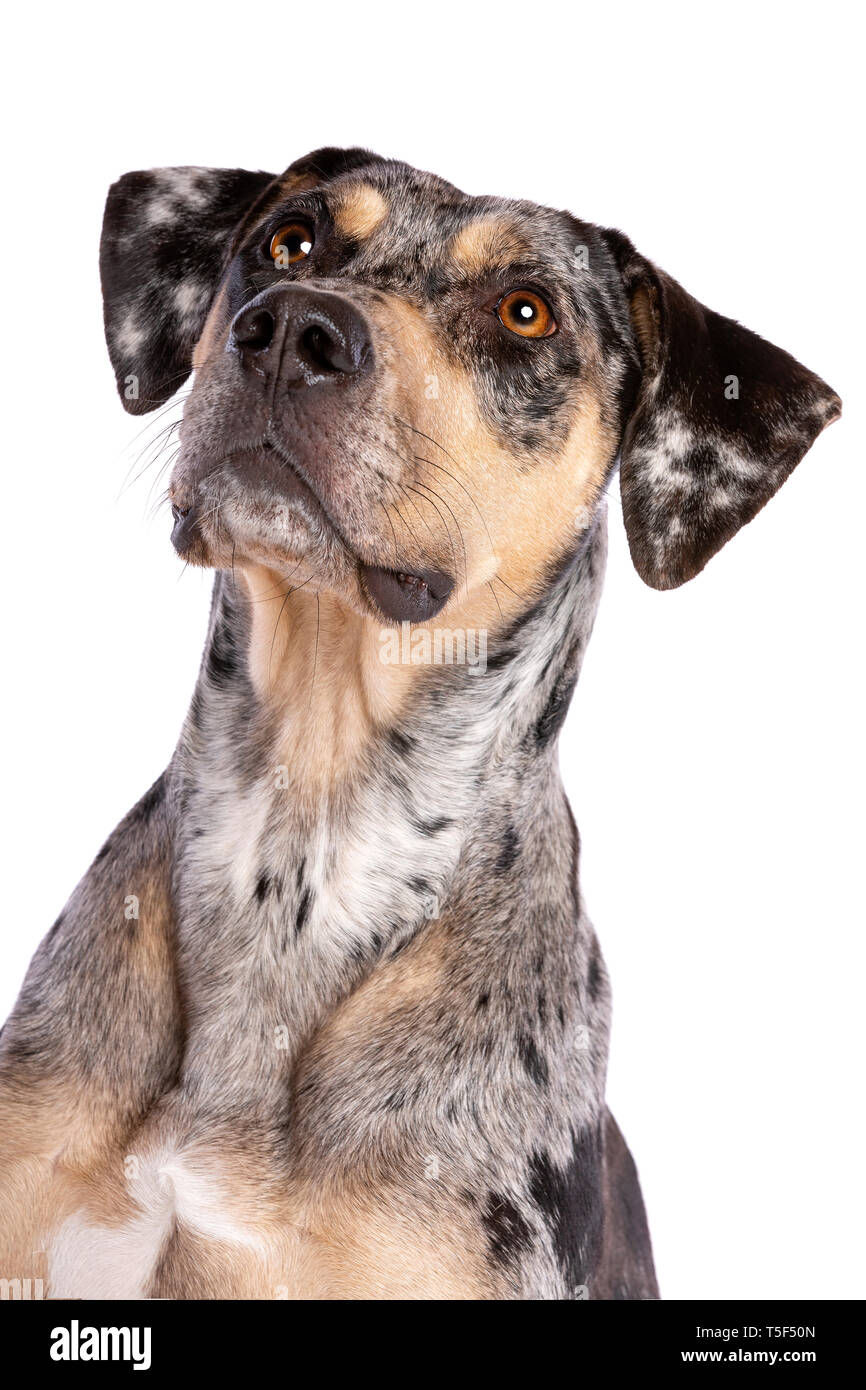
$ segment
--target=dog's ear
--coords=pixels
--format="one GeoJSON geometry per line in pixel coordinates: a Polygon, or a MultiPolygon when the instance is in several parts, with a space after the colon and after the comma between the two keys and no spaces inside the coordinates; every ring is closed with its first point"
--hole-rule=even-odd
{"type": "Polygon", "coordinates": [[[228,262],[236,231],[275,177],[263,172],[182,167],[128,173],[111,186],[106,203],[100,249],[106,341],[123,406],[133,414],[148,413],[173,395],[191,371],[193,347],[200,336],[215,293],[228,262]]]}
{"type": "Polygon", "coordinates": [[[675,588],[696,575],[719,549],[764,506],[793,470],[823,428],[841,414],[841,400],[820,378],[788,355],[732,320],[707,309],[639,254],[621,233],[607,230],[605,237],[622,279],[640,363],[640,384],[623,433],[620,475],[625,524],[633,562],[646,583],[658,589],[675,588]]]}

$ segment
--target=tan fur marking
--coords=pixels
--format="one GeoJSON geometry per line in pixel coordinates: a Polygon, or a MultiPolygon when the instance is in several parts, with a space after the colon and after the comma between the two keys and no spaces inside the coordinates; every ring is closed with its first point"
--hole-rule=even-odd
{"type": "MultiPolygon", "coordinates": [[[[617,445],[615,430],[602,422],[602,393],[592,382],[593,344],[586,346],[587,375],[577,392],[569,435],[556,455],[548,455],[533,467],[522,467],[480,416],[471,376],[443,354],[432,326],[421,311],[393,295],[382,319],[383,340],[394,342],[394,413],[437,443],[418,438],[415,449],[417,478],[429,502],[416,498],[423,520],[412,514],[412,530],[423,533],[425,521],[437,539],[440,561],[458,571],[460,586],[434,625],[453,626],[462,619],[470,627],[472,614],[490,613],[493,629],[531,599],[546,580],[547,566],[588,525],[617,445]],[[498,605],[486,585],[495,575],[504,582],[496,587],[498,605]],[[437,390],[432,396],[425,386],[432,375],[437,390]]],[[[417,545],[407,526],[395,515],[391,516],[408,564],[417,545]]]]}
{"type": "Polygon", "coordinates": [[[290,174],[282,180],[281,185],[283,193],[294,193],[312,190],[320,185],[322,181],[322,176],[314,171],[290,174]]]}
{"type": "Polygon", "coordinates": [[[375,1300],[474,1300],[495,1298],[496,1292],[477,1232],[471,1229],[468,1216],[458,1216],[456,1212],[428,1211],[407,1199],[406,1193],[384,1191],[376,1195],[352,1193],[342,1201],[335,1199],[327,1208],[330,1257],[325,1263],[333,1285],[332,1298],[375,1300]]]}
{"type": "Polygon", "coordinates": [[[379,191],[367,185],[358,185],[344,191],[334,209],[334,222],[338,231],[348,239],[359,241],[368,238],[387,217],[389,210],[388,202],[379,191]]]}
{"type": "Polygon", "coordinates": [[[218,340],[223,327],[223,320],[226,310],[226,290],[224,285],[219,291],[209,312],[202,334],[193,350],[193,370],[198,372],[217,348],[218,340]]]}
{"type": "Polygon", "coordinates": [[[524,257],[528,254],[529,247],[525,237],[508,223],[500,220],[478,219],[464,226],[453,238],[450,249],[452,258],[469,274],[480,274],[485,271],[524,257]]]}
{"type": "Polygon", "coordinates": [[[277,711],[283,735],[279,748],[280,760],[291,768],[304,767],[304,784],[313,792],[348,775],[362,758],[375,731],[394,726],[411,687],[412,667],[384,664],[380,658],[382,624],[357,612],[331,594],[297,589],[285,600],[289,587],[303,584],[308,572],[301,567],[288,584],[284,576],[264,565],[248,567],[242,573],[252,601],[252,631],[250,649],[250,672],[255,687],[265,706],[277,711]]]}
{"type": "Polygon", "coordinates": [[[393,960],[386,962],[358,986],[354,992],[330,1015],[321,1028],[302,1066],[319,1065],[332,1049],[341,1049],[343,1039],[353,1043],[365,1036],[387,1034],[390,1020],[421,1002],[427,1003],[438,994],[449,955],[447,937],[441,922],[426,930],[421,938],[393,960]]]}
{"type": "Polygon", "coordinates": [[[651,368],[655,365],[658,349],[658,324],[654,296],[649,288],[641,286],[634,293],[630,302],[630,314],[644,367],[651,368]]]}

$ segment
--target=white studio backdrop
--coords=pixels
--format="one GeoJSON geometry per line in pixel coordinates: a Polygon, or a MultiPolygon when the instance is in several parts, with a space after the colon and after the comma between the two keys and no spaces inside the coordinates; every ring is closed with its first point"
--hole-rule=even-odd
{"type": "Polygon", "coordinates": [[[3,739],[6,922],[0,940],[0,1016],[11,1007],[30,956],[105,837],[169,759],[192,688],[204,635],[210,576],[182,569],[169,544],[170,521],[141,448],[155,431],[121,411],[103,343],[96,253],[107,184],[127,169],[189,163],[279,169],[319,144],[363,144],[439,173],[468,190],[532,198],[621,229],[697,297],[789,350],[841,393],[845,410],[765,511],[693,583],[669,595],[650,592],[631,568],[614,490],[607,592],[561,746],[561,764],[582,836],[582,884],[612,976],[615,998],[609,1098],[639,1165],[664,1297],[862,1298],[862,1226],[863,798],[862,721],[863,311],[859,272],[860,72],[848,5],[618,6],[603,13],[551,4],[443,5],[329,5],[324,12],[165,5],[19,9],[7,20],[3,342],[5,548],[3,739]]]}

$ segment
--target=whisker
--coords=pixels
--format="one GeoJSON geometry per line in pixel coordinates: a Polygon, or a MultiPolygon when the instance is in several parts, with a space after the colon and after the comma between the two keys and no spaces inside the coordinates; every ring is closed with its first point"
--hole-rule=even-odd
{"type": "Polygon", "coordinates": [[[475,508],[484,526],[491,549],[491,553],[495,555],[496,551],[486,520],[470,490],[457,478],[441,465],[423,456],[413,455],[416,460],[426,463],[444,473],[463,489],[475,508]]]}
{"type": "Polygon", "coordinates": [[[503,579],[498,575],[494,575],[492,582],[499,582],[518,598],[522,597],[517,590],[513,588],[503,579]]]}
{"type": "Polygon", "coordinates": [[[408,491],[414,492],[430,505],[431,505],[436,512],[446,532],[451,550],[454,567],[456,574],[458,568],[456,554],[452,538],[447,523],[435,503],[414,487],[410,485],[406,485],[408,491]]]}
{"type": "Polygon", "coordinates": [[[496,592],[493,588],[491,581],[487,581],[487,585],[490,589],[499,610],[500,616],[504,622],[504,615],[496,592]]]}
{"type": "Polygon", "coordinates": [[[418,539],[417,535],[409,523],[403,516],[399,509],[396,502],[392,504],[394,510],[400,519],[402,523],[410,533],[414,541],[418,544],[418,539]]]}
{"type": "Polygon", "coordinates": [[[448,511],[454,522],[460,537],[464,560],[464,586],[468,593],[468,559],[464,537],[458,520],[453,510],[441,495],[418,478],[417,482],[419,486],[433,493],[448,511]]]}
{"type": "Polygon", "coordinates": [[[274,630],[269,654],[268,671],[268,679],[270,684],[271,678],[271,668],[274,646],[278,628],[284,611],[289,599],[292,595],[305,587],[312,579],[314,575],[310,575],[304,583],[289,589],[280,608],[274,630]]]}
{"type": "Polygon", "coordinates": [[[164,448],[168,446],[171,440],[172,432],[180,426],[180,419],[169,423],[151,440],[146,444],[132,462],[125,478],[117,495],[118,500],[143,477],[146,472],[157,462],[164,448]],[[142,459],[146,459],[131,481],[129,475],[142,459]],[[153,458],[148,458],[149,453],[153,453],[153,458]]]}
{"type": "Polygon", "coordinates": [[[394,543],[395,565],[399,565],[399,556],[397,539],[393,524],[387,507],[384,502],[379,501],[379,505],[384,513],[391,529],[394,543]]]}
{"type": "MultiPolygon", "coordinates": [[[[423,456],[413,455],[415,459],[425,462],[443,472],[464,490],[478,513],[487,534],[492,553],[497,553],[485,518],[473,494],[459,478],[457,478],[441,465],[423,456]]],[[[392,416],[397,423],[437,447],[458,469],[461,465],[458,460],[438,441],[399,416],[392,416]]]]}
{"type": "Polygon", "coordinates": [[[438,441],[413,425],[409,422],[402,419],[401,417],[393,416],[392,418],[399,424],[406,428],[433,445],[446,455],[456,467],[460,467],[459,461],[438,441]]]}
{"type": "Polygon", "coordinates": [[[429,523],[412,497],[408,496],[408,488],[405,484],[400,491],[400,497],[405,496],[410,505],[414,508],[419,518],[426,527],[435,545],[435,535],[429,523]]]}
{"type": "MultiPolygon", "coordinates": [[[[187,367],[167,376],[152,384],[152,390],[162,393],[163,389],[176,381],[182,384],[193,371],[199,371],[208,366],[220,355],[223,349],[218,347],[194,369],[192,363],[187,367]]],[[[162,405],[163,401],[153,397],[146,397],[141,399],[147,402],[153,401],[158,405],[162,405]]]]}
{"type": "Polygon", "coordinates": [[[148,491],[147,506],[151,508],[149,513],[150,519],[154,518],[162,505],[169,501],[169,490],[165,489],[155,503],[152,503],[153,492],[162,479],[167,469],[173,465],[180,451],[179,447],[164,460],[148,491]]]}
{"type": "MultiPolygon", "coordinates": [[[[250,602],[255,603],[272,602],[278,598],[283,597],[282,590],[278,588],[268,593],[261,595],[254,599],[250,599],[250,602]]],[[[281,581],[288,584],[303,562],[301,558],[287,576],[281,581]]]]}
{"type": "Polygon", "coordinates": [[[320,596],[319,591],[316,591],[317,613],[317,620],[313,670],[310,691],[310,696],[307,708],[311,708],[316,675],[320,626],[320,596]]]}

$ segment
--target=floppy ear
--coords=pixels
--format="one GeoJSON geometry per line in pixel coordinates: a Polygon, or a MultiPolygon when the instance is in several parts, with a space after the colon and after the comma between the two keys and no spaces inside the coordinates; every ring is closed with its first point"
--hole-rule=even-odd
{"type": "Polygon", "coordinates": [[[172,396],[191,372],[193,347],[200,336],[216,290],[227,265],[236,229],[275,177],[269,173],[185,167],[128,173],[111,186],[106,203],[100,248],[105,330],[109,353],[123,405],[131,414],[145,414],[172,396]]]}
{"type": "Polygon", "coordinates": [[[620,272],[629,307],[641,369],[640,386],[623,435],[620,476],[626,530],[634,565],[647,584],[659,589],[674,588],[696,575],[723,545],[766,504],[810,447],[821,430],[841,414],[841,401],[823,381],[784,352],[733,321],[706,308],[635,251],[625,236],[610,230],[604,234],[620,272]]]}

